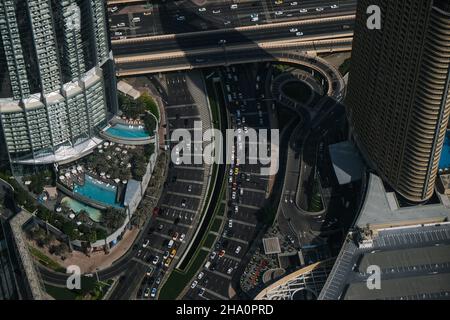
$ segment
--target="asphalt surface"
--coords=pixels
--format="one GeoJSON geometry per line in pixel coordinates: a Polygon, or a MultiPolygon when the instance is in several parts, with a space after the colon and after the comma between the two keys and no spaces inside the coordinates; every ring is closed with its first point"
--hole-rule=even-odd
{"type": "Polygon", "coordinates": [[[284,1],[279,4],[273,0],[263,0],[241,1],[234,10],[231,6],[235,2],[231,0],[210,0],[203,6],[196,5],[194,1],[185,0],[181,1],[152,1],[153,5],[149,8],[145,4],[109,5],[111,33],[114,39],[129,37],[133,37],[174,33],[180,33],[220,29],[273,23],[339,15],[348,12],[355,12],[357,0],[318,0],[284,1]]]}
{"type": "MultiPolygon", "coordinates": [[[[232,179],[228,183],[227,199],[223,227],[209,253],[208,261],[212,263],[207,269],[204,265],[196,274],[190,283],[188,289],[183,298],[193,300],[225,300],[230,299],[230,287],[236,287],[243,269],[246,255],[251,244],[262,225],[261,221],[266,200],[266,191],[269,177],[260,175],[261,164],[248,164],[249,160],[247,152],[245,162],[237,166],[236,162],[226,174],[226,179],[232,179]]],[[[256,74],[253,67],[249,65],[240,66],[218,69],[222,80],[222,90],[225,96],[227,108],[231,118],[232,128],[239,129],[243,135],[245,127],[259,129],[270,128],[267,106],[267,102],[263,97],[266,70],[263,64],[256,74]],[[248,83],[252,83],[256,85],[249,86],[248,83]],[[237,110],[241,113],[238,117],[237,110]]],[[[235,151],[244,145],[237,139],[235,145],[235,151]]],[[[244,149],[248,150],[249,145],[246,140],[244,149]]]]}
{"type": "Polygon", "coordinates": [[[352,32],[354,24],[354,19],[345,19],[340,21],[315,24],[297,24],[287,27],[286,26],[267,29],[262,29],[247,31],[225,31],[212,34],[195,34],[187,36],[180,36],[173,39],[163,39],[155,38],[137,43],[113,43],[113,51],[116,58],[127,56],[168,52],[182,50],[186,51],[189,50],[212,48],[225,48],[229,46],[247,44],[262,42],[289,40],[297,40],[309,37],[317,37],[334,35],[338,36],[352,32]]]}
{"type": "MultiPolygon", "coordinates": [[[[205,172],[204,164],[177,164],[176,158],[174,163],[170,161],[168,175],[164,190],[158,203],[159,213],[154,216],[150,225],[138,246],[137,259],[150,265],[147,270],[138,267],[135,271],[127,272],[127,277],[134,279],[141,275],[136,296],[127,297],[140,299],[155,298],[160,286],[164,281],[164,277],[174,268],[192,237],[197,225],[203,197],[205,192],[204,184],[205,172]],[[170,240],[174,240],[174,244],[169,248],[170,240]],[[155,297],[150,296],[153,289],[155,297]]],[[[201,112],[188,85],[189,77],[194,75],[183,73],[172,73],[164,75],[163,80],[151,79],[156,87],[157,85],[165,103],[166,113],[169,129],[169,138],[175,129],[192,129],[195,121],[201,121],[201,112]]],[[[172,151],[176,147],[176,143],[166,140],[172,151]]],[[[196,153],[196,147],[192,145],[191,150],[196,153]]],[[[129,286],[136,287],[136,283],[134,282],[129,286]]],[[[197,78],[201,73],[196,73],[197,78]]]]}
{"type": "MultiPolygon", "coordinates": [[[[307,45],[292,44],[282,49],[259,49],[255,48],[251,49],[242,49],[234,51],[223,51],[206,53],[190,53],[182,57],[167,57],[156,60],[120,63],[116,63],[117,72],[136,72],[157,70],[165,68],[186,68],[187,64],[196,66],[200,68],[205,66],[222,65],[225,63],[232,64],[238,64],[243,62],[241,61],[269,61],[274,60],[275,55],[279,56],[281,52],[288,54],[289,52],[313,50],[321,48],[320,45],[309,44],[307,45]]],[[[335,49],[339,49],[340,45],[335,45],[335,49]]],[[[348,43],[341,45],[345,47],[348,47],[348,43]]],[[[326,45],[327,49],[330,45],[326,45]]]]}

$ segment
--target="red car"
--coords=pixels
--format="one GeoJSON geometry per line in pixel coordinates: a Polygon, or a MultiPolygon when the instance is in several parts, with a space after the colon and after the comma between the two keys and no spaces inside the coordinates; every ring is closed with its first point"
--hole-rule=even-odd
{"type": "Polygon", "coordinates": [[[218,255],[219,258],[220,256],[220,258],[224,256],[225,254],[225,250],[221,250],[218,255]]]}

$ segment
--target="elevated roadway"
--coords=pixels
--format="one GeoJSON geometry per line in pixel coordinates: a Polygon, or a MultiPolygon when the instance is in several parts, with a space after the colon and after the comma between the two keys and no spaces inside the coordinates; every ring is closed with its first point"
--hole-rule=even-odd
{"type": "Polygon", "coordinates": [[[290,22],[283,22],[266,25],[235,28],[178,34],[171,34],[156,36],[116,40],[112,40],[113,51],[116,58],[138,55],[169,52],[180,50],[187,51],[198,49],[204,49],[219,48],[225,50],[233,46],[277,42],[283,41],[290,42],[303,42],[309,39],[318,39],[322,37],[333,38],[339,38],[345,35],[353,35],[354,15],[342,15],[344,16],[316,19],[312,19],[290,22]]]}
{"type": "Polygon", "coordinates": [[[132,76],[134,75],[200,68],[223,66],[246,63],[272,61],[279,61],[296,63],[299,61],[286,61],[284,57],[288,57],[290,53],[309,53],[332,52],[347,51],[351,50],[352,41],[352,37],[345,37],[337,40],[329,39],[314,41],[307,41],[300,43],[289,43],[291,42],[254,44],[231,47],[226,50],[219,48],[206,49],[187,51],[177,51],[161,54],[155,54],[127,57],[116,57],[117,76],[132,76]]]}

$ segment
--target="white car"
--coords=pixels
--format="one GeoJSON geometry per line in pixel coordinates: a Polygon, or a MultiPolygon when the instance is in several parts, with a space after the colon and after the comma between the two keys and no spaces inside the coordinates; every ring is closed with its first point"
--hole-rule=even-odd
{"type": "Polygon", "coordinates": [[[197,277],[198,280],[201,280],[204,276],[204,272],[200,272],[197,277]]]}
{"type": "Polygon", "coordinates": [[[319,7],[315,9],[317,10],[315,11],[320,12],[324,10],[324,8],[323,7],[319,7]]]}
{"type": "Polygon", "coordinates": [[[205,12],[206,10],[206,8],[204,7],[200,8],[197,10],[200,12],[205,12]]]}
{"type": "Polygon", "coordinates": [[[298,2],[296,1],[290,3],[291,6],[295,6],[298,5],[298,2]]]}
{"type": "Polygon", "coordinates": [[[145,248],[148,246],[150,241],[149,240],[148,238],[143,244],[142,247],[145,248]]]}
{"type": "Polygon", "coordinates": [[[116,6],[112,7],[110,11],[113,13],[117,11],[119,9],[117,8],[119,7],[116,6]]]}
{"type": "Polygon", "coordinates": [[[154,265],[157,265],[159,261],[159,256],[155,256],[155,257],[152,262],[154,265]]]}
{"type": "Polygon", "coordinates": [[[238,8],[238,5],[237,4],[233,4],[230,6],[230,10],[231,8],[233,10],[238,8]]]}
{"type": "Polygon", "coordinates": [[[184,233],[180,235],[179,241],[182,242],[184,241],[182,240],[184,240],[186,235],[184,233]]]}
{"type": "Polygon", "coordinates": [[[335,4],[334,4],[332,5],[331,6],[332,9],[337,9],[339,6],[335,4]]]}
{"type": "Polygon", "coordinates": [[[179,21],[185,21],[185,16],[178,16],[176,19],[179,21]]]}
{"type": "Polygon", "coordinates": [[[191,288],[193,289],[197,286],[198,282],[199,281],[195,281],[191,284],[191,288]]]}
{"type": "Polygon", "coordinates": [[[303,36],[304,35],[303,32],[296,32],[296,36],[303,36]]]}
{"type": "Polygon", "coordinates": [[[217,253],[215,251],[211,253],[210,258],[211,260],[215,260],[213,259],[216,257],[217,253]]]}
{"type": "Polygon", "coordinates": [[[233,268],[229,268],[227,271],[228,272],[226,273],[230,275],[233,271],[234,269],[233,268]]]}
{"type": "Polygon", "coordinates": [[[221,12],[220,8],[219,10],[215,10],[211,11],[214,13],[212,14],[217,14],[221,13],[221,12]]]}
{"type": "Polygon", "coordinates": [[[231,228],[232,228],[233,224],[233,220],[231,219],[229,219],[228,223],[228,227],[231,228]]]}
{"type": "Polygon", "coordinates": [[[309,11],[306,9],[300,9],[300,13],[306,13],[309,11]]]}
{"type": "Polygon", "coordinates": [[[283,15],[283,11],[275,11],[275,14],[276,16],[283,15]]]}
{"type": "Polygon", "coordinates": [[[242,247],[240,246],[238,246],[235,251],[235,254],[239,254],[240,250],[241,252],[242,247]]]}
{"type": "Polygon", "coordinates": [[[290,31],[291,33],[298,32],[298,29],[296,28],[291,28],[290,31]]]}

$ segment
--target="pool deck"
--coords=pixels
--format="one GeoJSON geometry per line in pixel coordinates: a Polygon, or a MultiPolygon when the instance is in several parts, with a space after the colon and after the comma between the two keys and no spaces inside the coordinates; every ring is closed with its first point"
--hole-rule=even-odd
{"type": "Polygon", "coordinates": [[[146,145],[151,143],[155,143],[156,139],[155,140],[155,135],[149,135],[148,137],[138,138],[128,138],[130,139],[114,136],[108,133],[107,130],[117,124],[120,124],[128,126],[130,125],[134,126],[139,125],[143,126],[143,123],[135,124],[130,123],[126,120],[117,117],[113,117],[110,122],[109,126],[103,130],[99,132],[100,137],[107,140],[117,143],[128,145],[146,145]]]}
{"type": "Polygon", "coordinates": [[[145,138],[141,138],[125,139],[116,137],[109,134],[105,131],[103,131],[99,132],[99,134],[102,138],[119,144],[130,145],[145,145],[150,144],[155,142],[155,138],[154,136],[150,136],[145,138]]]}
{"type": "Polygon", "coordinates": [[[59,183],[57,183],[57,185],[58,189],[62,191],[62,192],[76,200],[93,207],[100,210],[104,210],[110,207],[118,209],[125,209],[125,207],[121,207],[111,206],[105,203],[88,198],[76,192],[73,192],[63,185],[59,183]]]}

